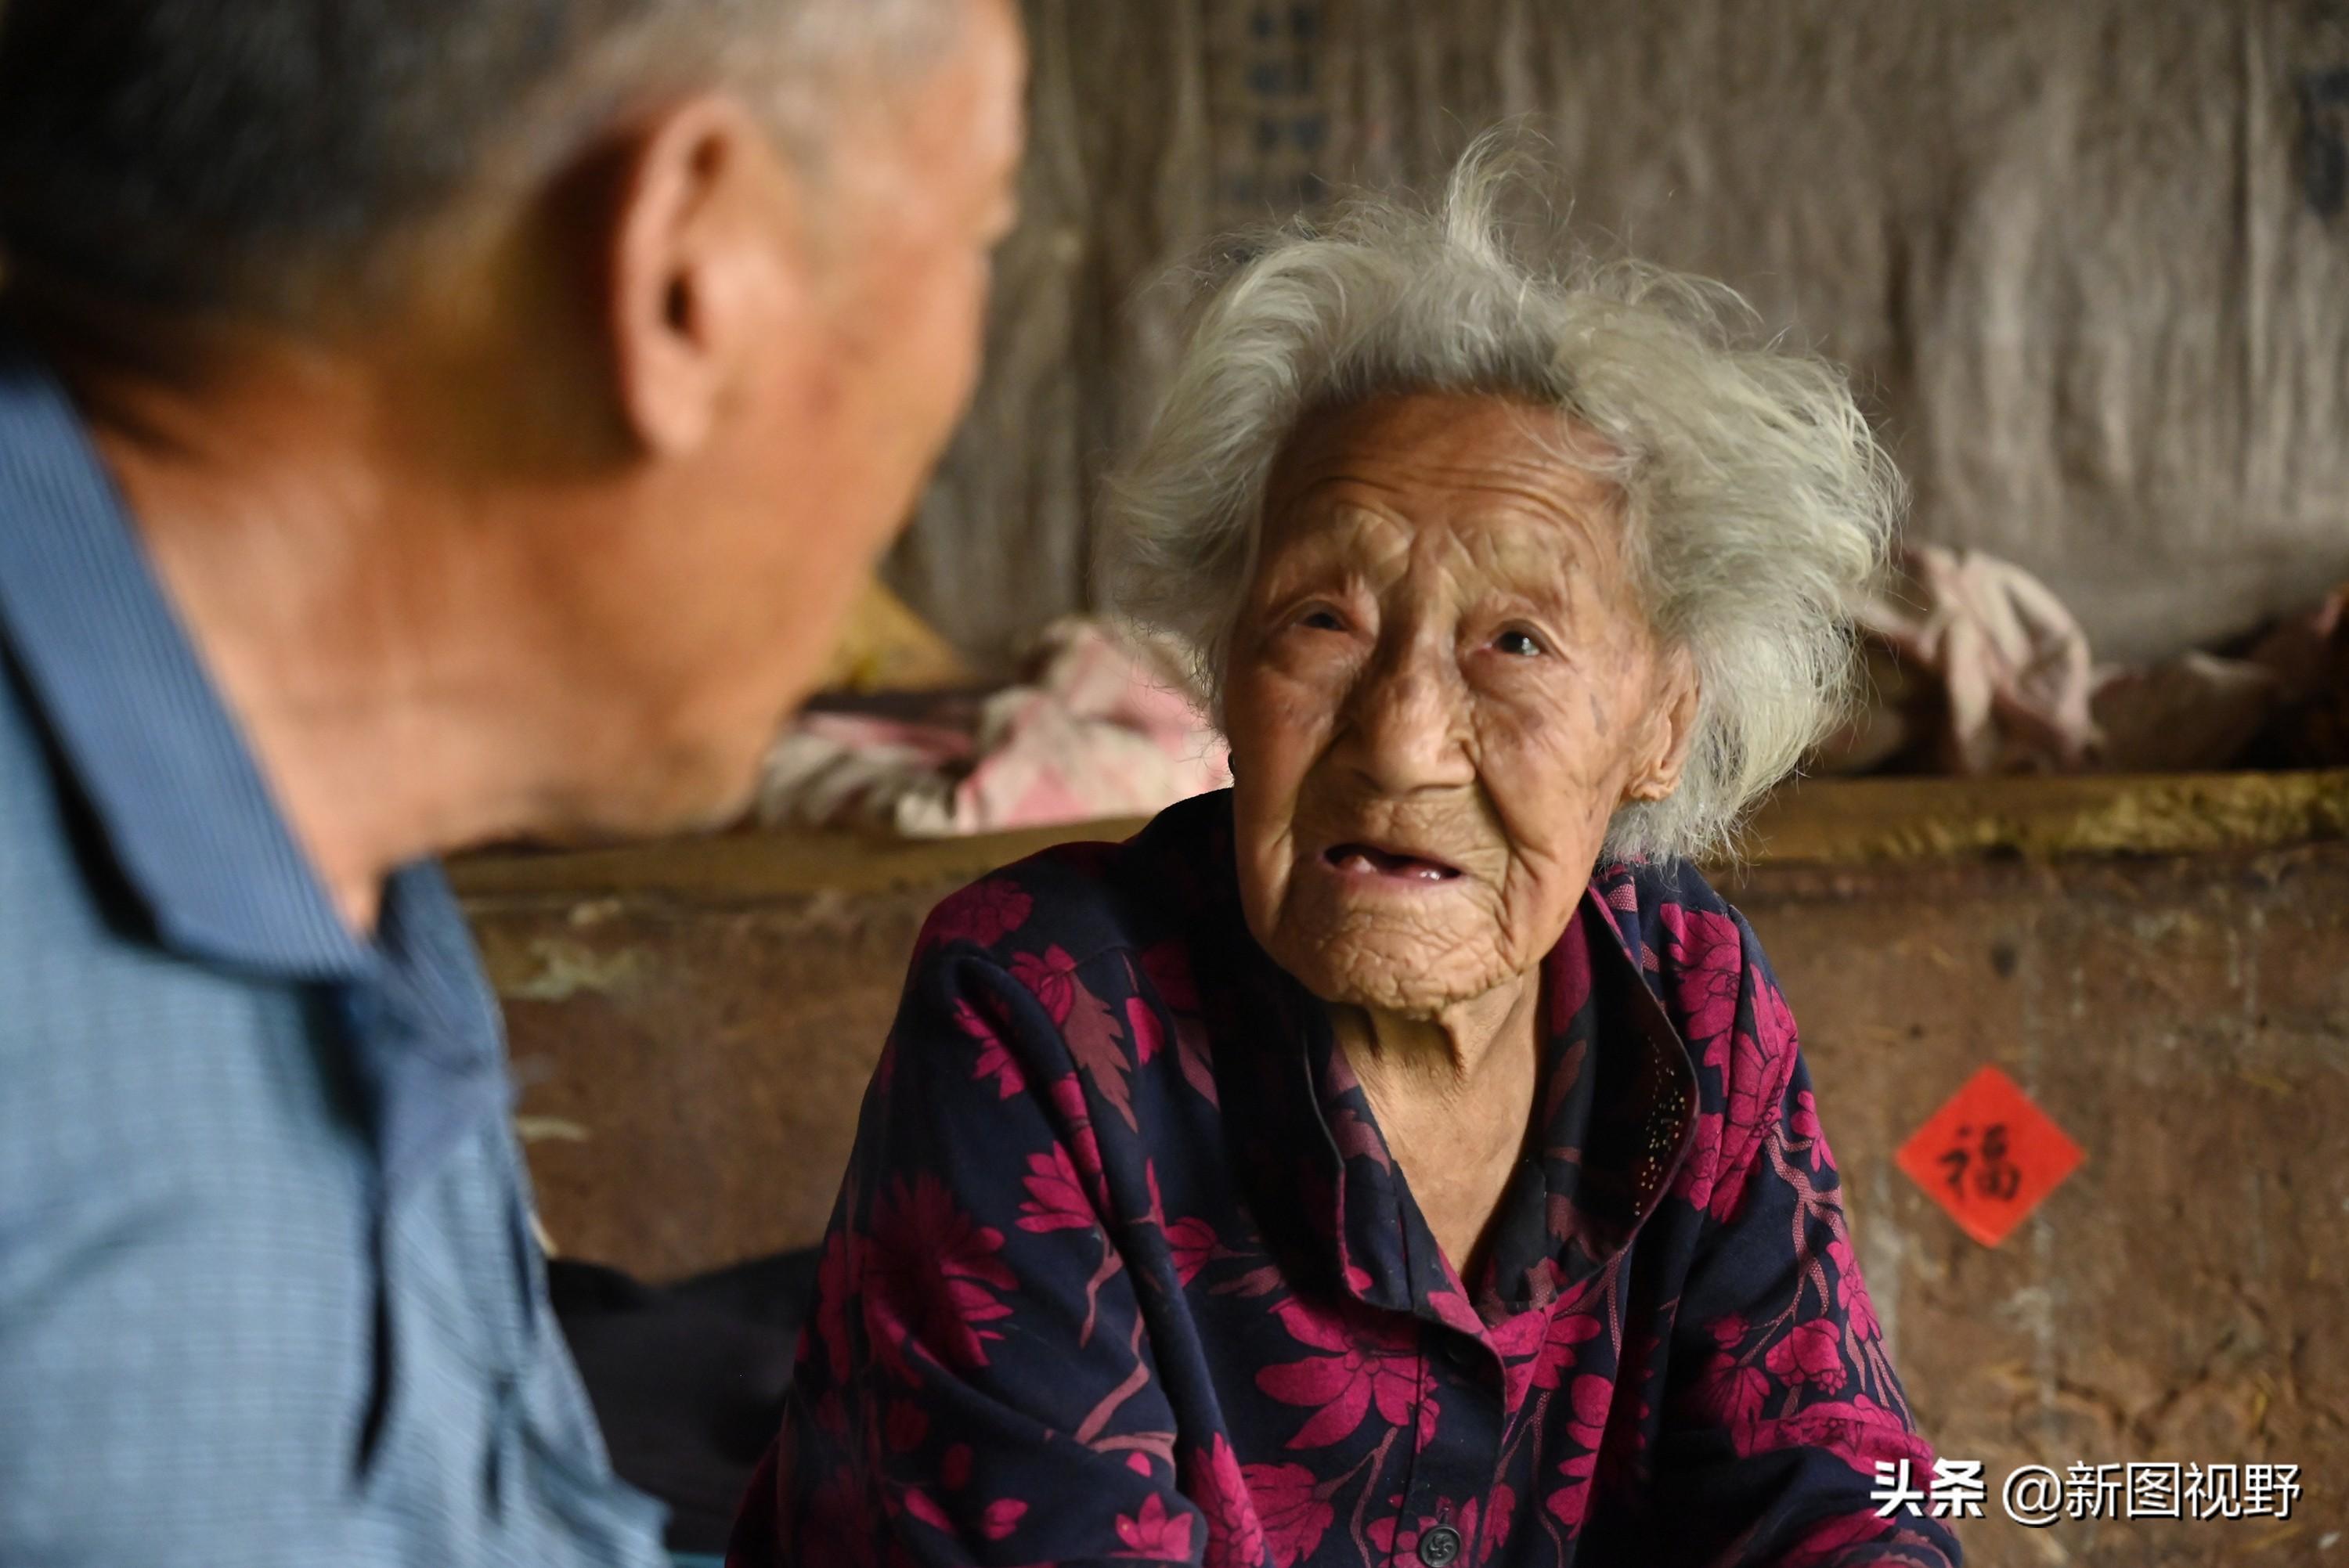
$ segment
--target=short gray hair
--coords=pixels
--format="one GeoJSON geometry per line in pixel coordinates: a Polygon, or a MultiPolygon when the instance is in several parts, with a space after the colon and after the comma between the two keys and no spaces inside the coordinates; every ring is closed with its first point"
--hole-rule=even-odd
{"type": "Polygon", "coordinates": [[[1744,812],[1845,715],[1856,676],[1848,606],[1881,569],[1905,490],[1838,371],[1818,358],[1747,339],[1754,315],[1728,287],[1634,262],[1599,263],[1504,222],[1502,200],[1543,185],[1486,137],[1468,152],[1433,209],[1369,195],[1348,202],[1324,225],[1300,222],[1276,232],[1207,292],[1146,440],[1111,479],[1095,571],[1111,611],[1178,640],[1217,704],[1235,618],[1253,574],[1268,477],[1299,423],[1317,411],[1392,392],[1444,391],[1510,397],[1558,409],[1603,439],[1611,456],[1571,455],[1619,489],[1636,583],[1659,640],[1689,654],[1702,684],[1694,738],[1678,789],[1665,800],[1625,804],[1609,825],[1609,855],[1696,858],[1726,848],[1744,812]]]}
{"type": "Polygon", "coordinates": [[[783,143],[802,157],[819,149],[834,85],[954,35],[954,0],[214,0],[203,5],[148,0],[0,0],[0,242],[18,266],[109,299],[151,307],[303,318],[330,292],[339,306],[385,279],[388,250],[493,170],[531,177],[579,153],[618,114],[667,95],[722,85],[760,101],[783,143]]]}

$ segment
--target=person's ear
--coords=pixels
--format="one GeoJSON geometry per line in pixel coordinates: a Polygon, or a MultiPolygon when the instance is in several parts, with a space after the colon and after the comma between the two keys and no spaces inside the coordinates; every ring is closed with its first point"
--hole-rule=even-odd
{"type": "Polygon", "coordinates": [[[1694,738],[1702,685],[1693,661],[1685,649],[1673,648],[1662,655],[1658,672],[1657,699],[1649,709],[1630,780],[1626,790],[1627,799],[1648,801],[1665,799],[1676,789],[1694,738]]]}
{"type": "Polygon", "coordinates": [[[804,305],[809,285],[799,182],[764,129],[735,99],[713,95],[687,99],[640,123],[621,152],[621,169],[606,220],[604,302],[618,407],[637,439],[656,453],[688,452],[707,440],[736,383],[773,350],[775,326],[804,305]]]}

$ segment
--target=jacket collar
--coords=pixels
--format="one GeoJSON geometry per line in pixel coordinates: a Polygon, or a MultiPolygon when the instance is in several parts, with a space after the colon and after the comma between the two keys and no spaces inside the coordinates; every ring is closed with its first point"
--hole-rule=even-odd
{"type": "MultiPolygon", "coordinates": [[[[1209,1026],[1216,1032],[1219,1094],[1235,1128],[1268,1241],[1285,1229],[1317,1253],[1332,1284],[1369,1305],[1449,1319],[1433,1299],[1463,1287],[1429,1231],[1317,999],[1266,954],[1247,932],[1234,879],[1228,793],[1198,804],[1204,841],[1183,846],[1184,879],[1195,892],[1195,946],[1209,1026]]],[[[1596,1277],[1630,1243],[1663,1199],[1693,1134],[1696,1095],[1694,1063],[1618,923],[1612,901],[1636,895],[1629,871],[1617,868],[1595,879],[1543,966],[1546,1064],[1537,1099],[1537,1154],[1504,1195],[1489,1266],[1470,1295],[1486,1320],[1545,1304],[1596,1277]]]]}

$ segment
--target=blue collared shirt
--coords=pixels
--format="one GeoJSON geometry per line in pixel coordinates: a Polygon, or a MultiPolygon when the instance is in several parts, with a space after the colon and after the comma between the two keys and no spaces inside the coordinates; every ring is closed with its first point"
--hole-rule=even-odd
{"type": "Polygon", "coordinates": [[[545,1297],[495,1007],[459,912],[437,868],[418,863],[388,878],[375,938],[357,937],[338,917],[152,573],[125,509],[57,381],[22,347],[0,336],[0,1564],[658,1564],[659,1508],[615,1480],[545,1297]]]}

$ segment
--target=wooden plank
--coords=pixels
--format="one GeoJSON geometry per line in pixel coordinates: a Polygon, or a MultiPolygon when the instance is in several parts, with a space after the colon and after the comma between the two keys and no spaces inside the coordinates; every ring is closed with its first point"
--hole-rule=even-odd
{"type": "MultiPolygon", "coordinates": [[[[2031,857],[2190,852],[2276,847],[2349,836],[2349,769],[2323,771],[2126,777],[1815,780],[1786,787],[1759,810],[1748,831],[1743,863],[1875,863],[2005,852],[2031,857]]],[[[1140,820],[1122,820],[940,841],[885,841],[842,832],[741,833],[580,851],[486,854],[459,861],[451,872],[460,895],[474,903],[659,894],[718,902],[868,892],[965,882],[1057,842],[1123,839],[1140,828],[1140,820]]]]}
{"type": "Polygon", "coordinates": [[[1805,782],[1783,789],[1758,811],[1747,832],[1749,862],[1845,864],[1930,861],[1999,851],[2036,859],[2079,855],[2177,854],[2277,847],[2349,837],[2349,769],[2301,772],[2017,778],[1971,779],[1907,778],[1805,782]]]}
{"type": "Polygon", "coordinates": [[[822,893],[874,893],[916,886],[957,884],[1053,844],[1087,840],[1120,840],[1139,830],[1143,820],[1119,820],[936,841],[882,840],[852,833],[787,830],[664,840],[614,848],[568,851],[498,852],[464,858],[451,864],[451,879],[467,903],[666,895],[714,903],[811,896],[822,893]]]}

